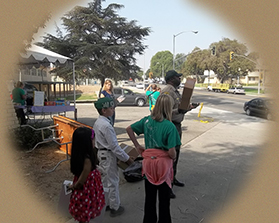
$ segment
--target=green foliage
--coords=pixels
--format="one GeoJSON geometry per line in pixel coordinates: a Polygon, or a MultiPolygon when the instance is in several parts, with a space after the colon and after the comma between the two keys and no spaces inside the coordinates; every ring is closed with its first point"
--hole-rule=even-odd
{"type": "MultiPolygon", "coordinates": [[[[28,150],[32,149],[35,145],[43,140],[42,137],[42,131],[40,130],[35,130],[27,126],[28,127],[22,127],[20,126],[11,131],[12,136],[10,137],[13,139],[14,139],[15,146],[19,148],[19,149],[28,150]]],[[[30,125],[36,129],[41,128],[46,126],[46,124],[44,124],[41,122],[37,122],[33,124],[27,124],[30,125]]],[[[51,135],[52,137],[52,132],[49,130],[47,129],[43,130],[43,131],[45,139],[50,137],[51,135]]]]}
{"type": "Polygon", "coordinates": [[[204,79],[204,70],[212,70],[217,76],[221,83],[230,80],[239,76],[246,76],[250,70],[250,72],[254,71],[256,67],[256,62],[255,62],[258,57],[257,53],[253,52],[248,54],[248,49],[244,44],[240,43],[236,40],[232,40],[225,38],[220,41],[213,43],[209,46],[209,49],[202,50],[196,47],[187,57],[187,59],[183,65],[181,71],[184,76],[196,76],[198,81],[204,79]],[[232,50],[235,56],[231,62],[229,57],[232,50]],[[215,55],[212,55],[211,50],[214,45],[215,47],[215,55]]]}
{"type": "Polygon", "coordinates": [[[179,53],[175,55],[175,70],[180,71],[182,70],[183,63],[186,61],[187,55],[186,55],[182,53],[179,53]]]}
{"type": "MultiPolygon", "coordinates": [[[[64,35],[58,27],[56,36],[48,34],[44,37],[43,43],[39,43],[46,48],[74,59],[76,72],[76,77],[83,77],[100,79],[102,84],[106,78],[110,78],[116,81],[132,78],[138,78],[138,72],[140,69],[136,64],[136,60],[135,55],[143,53],[146,46],[142,44],[143,39],[150,34],[150,28],[143,28],[137,25],[135,20],[127,21],[127,19],[118,15],[116,12],[124,6],[115,3],[109,4],[106,8],[102,8],[102,1],[98,0],[88,3],[88,7],[77,6],[62,17],[63,25],[66,31],[64,35]]],[[[69,75],[69,71],[65,68],[59,67],[54,70],[58,75],[68,81],[72,81],[69,75]]]]}
{"type": "Polygon", "coordinates": [[[161,51],[159,52],[158,52],[153,56],[151,60],[150,69],[153,73],[153,77],[162,77],[162,72],[164,77],[167,71],[172,69],[172,63],[173,59],[172,54],[170,51],[161,51]]]}

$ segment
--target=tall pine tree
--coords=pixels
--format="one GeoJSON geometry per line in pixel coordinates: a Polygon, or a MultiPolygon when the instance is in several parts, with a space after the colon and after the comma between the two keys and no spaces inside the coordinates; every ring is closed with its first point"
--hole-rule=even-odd
{"type": "MultiPolygon", "coordinates": [[[[118,15],[116,11],[125,6],[117,4],[109,4],[106,8],[102,8],[102,0],[95,0],[86,7],[77,6],[62,17],[62,24],[65,28],[64,34],[58,26],[57,29],[57,37],[49,34],[43,37],[43,42],[37,44],[53,51],[74,59],[75,63],[77,76],[87,78],[93,78],[100,79],[103,86],[105,78],[110,78],[116,81],[130,78],[128,77],[136,78],[137,74],[140,69],[136,64],[136,59],[134,55],[143,53],[146,47],[142,42],[147,35],[151,32],[149,27],[144,28],[137,25],[135,20],[129,21],[125,18],[118,15]]],[[[57,67],[54,71],[59,76],[67,80],[71,80],[71,70],[66,67],[57,67]]]]}

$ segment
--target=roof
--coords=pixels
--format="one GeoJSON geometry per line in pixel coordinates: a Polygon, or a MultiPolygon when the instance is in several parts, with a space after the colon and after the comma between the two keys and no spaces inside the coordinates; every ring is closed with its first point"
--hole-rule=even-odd
{"type": "Polygon", "coordinates": [[[31,45],[31,47],[27,49],[25,53],[20,53],[20,57],[19,62],[20,65],[33,66],[37,67],[41,65],[49,65],[49,63],[58,64],[67,64],[65,63],[70,62],[74,61],[70,58],[59,54],[52,51],[46,49],[42,47],[34,45],[31,45]]]}

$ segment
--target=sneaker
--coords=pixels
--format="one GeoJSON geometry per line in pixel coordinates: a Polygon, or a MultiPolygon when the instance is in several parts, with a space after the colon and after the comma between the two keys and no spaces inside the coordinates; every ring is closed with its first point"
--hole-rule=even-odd
{"type": "Polygon", "coordinates": [[[111,209],[110,212],[110,217],[115,217],[120,215],[124,213],[124,207],[120,206],[119,206],[118,210],[111,209]]]}
{"type": "Polygon", "coordinates": [[[109,211],[112,210],[109,205],[107,205],[105,211],[109,211]]]}

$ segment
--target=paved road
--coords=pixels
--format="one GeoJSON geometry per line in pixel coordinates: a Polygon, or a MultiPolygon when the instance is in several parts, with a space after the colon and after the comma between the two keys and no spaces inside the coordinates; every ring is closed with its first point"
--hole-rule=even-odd
{"type": "MultiPolygon", "coordinates": [[[[236,191],[243,189],[243,183],[253,175],[254,171],[253,167],[258,166],[257,157],[261,154],[266,142],[267,128],[272,122],[262,119],[254,117],[249,117],[244,114],[239,114],[204,106],[198,118],[199,109],[194,110],[186,114],[183,124],[183,130],[181,156],[178,166],[178,172],[177,177],[185,183],[185,188],[174,187],[174,192],[178,195],[176,199],[171,200],[171,214],[174,223],[193,223],[208,222],[212,213],[225,210],[228,206],[228,200],[236,196],[236,191]]],[[[142,222],[144,197],[144,188],[143,181],[135,183],[126,183],[120,170],[121,181],[120,190],[121,201],[126,210],[123,215],[115,218],[111,218],[108,213],[104,213],[104,223],[124,223],[129,222],[138,223],[142,222]]],[[[132,145],[124,129],[130,124],[144,116],[149,114],[148,107],[137,107],[133,106],[129,107],[122,107],[120,106],[116,108],[116,120],[115,127],[119,143],[123,142],[132,145]]],[[[98,115],[92,104],[77,104],[78,114],[78,121],[92,126],[98,115]]],[[[139,140],[143,143],[143,137],[139,140]]]]}

